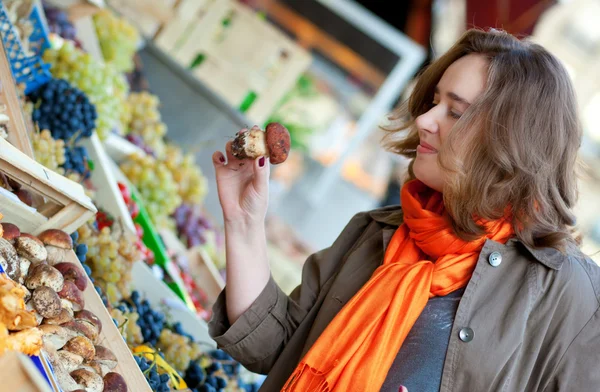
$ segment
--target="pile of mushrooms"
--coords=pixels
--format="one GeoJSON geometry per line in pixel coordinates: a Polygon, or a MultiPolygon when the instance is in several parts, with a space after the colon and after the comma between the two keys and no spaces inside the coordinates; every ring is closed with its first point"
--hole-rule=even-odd
{"type": "Polygon", "coordinates": [[[16,225],[3,223],[4,234],[0,241],[0,263],[10,278],[24,285],[28,291],[25,299],[27,308],[34,313],[43,334],[43,346],[54,369],[58,383],[65,392],[127,392],[127,386],[122,376],[111,371],[117,366],[117,357],[107,348],[97,344],[103,325],[98,317],[86,309],[83,292],[87,286],[88,280],[82,268],[66,259],[73,246],[71,237],[63,231],[54,229],[46,230],[37,237],[21,232],[16,225]]]}

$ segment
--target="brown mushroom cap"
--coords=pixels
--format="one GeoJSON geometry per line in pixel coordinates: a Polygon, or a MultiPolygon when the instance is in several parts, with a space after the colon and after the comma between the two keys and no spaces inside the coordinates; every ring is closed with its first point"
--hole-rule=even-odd
{"type": "Polygon", "coordinates": [[[284,126],[278,123],[269,123],[266,127],[266,143],[268,147],[270,160],[271,164],[279,164],[284,162],[288,157],[291,145],[291,140],[289,132],[284,126]]]}
{"type": "Polygon", "coordinates": [[[63,249],[67,249],[69,250],[73,248],[73,243],[72,239],[69,234],[61,230],[55,229],[48,229],[41,233],[38,237],[45,245],[49,245],[57,247],[63,249]]]}
{"type": "Polygon", "coordinates": [[[83,356],[73,352],[64,349],[59,351],[58,352],[59,360],[61,361],[65,368],[68,372],[72,371],[80,367],[84,360],[83,356]]]}
{"type": "Polygon", "coordinates": [[[88,310],[84,309],[75,313],[75,319],[80,320],[85,320],[92,323],[98,329],[98,333],[102,333],[102,324],[100,320],[95,314],[88,310]]]}
{"type": "Polygon", "coordinates": [[[95,348],[92,342],[87,337],[81,336],[77,336],[68,341],[63,348],[63,350],[66,350],[81,356],[83,357],[85,361],[90,361],[94,359],[96,353],[95,348]]]}
{"type": "Polygon", "coordinates": [[[126,392],[128,391],[126,383],[123,377],[119,374],[114,372],[110,372],[105,375],[103,381],[104,379],[104,392],[126,392]]]}
{"type": "Polygon", "coordinates": [[[95,346],[96,351],[96,355],[94,359],[96,361],[112,370],[117,366],[118,362],[117,358],[111,350],[103,346],[95,346]]]}
{"type": "Polygon", "coordinates": [[[61,273],[56,269],[46,264],[37,264],[30,269],[27,279],[25,280],[25,284],[28,289],[33,290],[39,287],[44,286],[52,288],[54,291],[58,292],[62,290],[64,283],[64,279],[61,273]]]}
{"type": "Polygon", "coordinates": [[[4,229],[3,238],[12,243],[21,235],[19,228],[15,225],[10,223],[2,223],[3,231],[4,229]]]}
{"type": "Polygon", "coordinates": [[[15,245],[17,252],[20,256],[24,257],[36,264],[45,261],[47,257],[47,252],[43,244],[40,240],[33,236],[27,233],[21,233],[21,236],[15,240],[15,245]]]}
{"type": "Polygon", "coordinates": [[[73,281],[79,290],[83,291],[87,288],[88,279],[85,273],[82,268],[78,267],[76,264],[68,262],[62,262],[53,265],[56,269],[60,271],[66,281],[73,281]]]}
{"type": "Polygon", "coordinates": [[[65,281],[62,290],[58,292],[60,298],[69,300],[72,303],[74,311],[78,311],[83,309],[85,307],[85,303],[82,291],[76,286],[74,282],[70,281],[65,281]]]}
{"type": "Polygon", "coordinates": [[[33,206],[33,198],[32,193],[24,189],[19,189],[19,190],[15,192],[20,201],[29,206],[33,206]]]}
{"type": "Polygon", "coordinates": [[[99,375],[94,372],[84,369],[78,369],[70,373],[70,374],[77,383],[83,385],[86,391],[91,392],[103,392],[104,386],[103,378],[99,375]]]}
{"type": "Polygon", "coordinates": [[[43,324],[58,325],[60,325],[68,322],[73,320],[73,317],[67,309],[63,308],[62,308],[58,316],[52,318],[48,318],[44,319],[43,324]]]}
{"type": "Polygon", "coordinates": [[[48,287],[44,286],[40,286],[33,291],[32,297],[32,301],[35,309],[41,316],[50,318],[55,317],[59,315],[61,311],[61,304],[60,299],[57,293],[52,289],[48,287]]]}
{"type": "Polygon", "coordinates": [[[20,273],[20,265],[17,253],[15,249],[11,243],[4,238],[0,238],[0,264],[8,276],[15,281],[19,279],[20,273]]]}
{"type": "Polygon", "coordinates": [[[80,319],[72,321],[60,325],[70,329],[76,332],[81,335],[85,336],[93,342],[95,343],[97,339],[99,334],[98,329],[94,324],[86,320],[80,319]]]}

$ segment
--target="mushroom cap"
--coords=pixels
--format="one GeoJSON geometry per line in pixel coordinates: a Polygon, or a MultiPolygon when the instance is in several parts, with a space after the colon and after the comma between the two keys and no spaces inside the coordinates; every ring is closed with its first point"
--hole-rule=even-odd
{"type": "Polygon", "coordinates": [[[3,238],[7,240],[12,243],[17,238],[21,235],[19,228],[15,225],[10,223],[2,223],[3,231],[3,238]]]}
{"type": "Polygon", "coordinates": [[[40,240],[33,236],[27,233],[21,233],[21,236],[15,240],[15,245],[17,252],[20,256],[24,257],[34,263],[40,263],[46,260],[47,256],[47,252],[43,244],[40,240]]]}
{"type": "Polygon", "coordinates": [[[70,281],[65,281],[62,290],[58,294],[60,298],[69,300],[72,303],[74,311],[78,311],[84,309],[85,303],[82,291],[76,286],[74,282],[70,281]]]}
{"type": "Polygon", "coordinates": [[[71,321],[61,325],[62,326],[70,329],[76,332],[81,335],[85,336],[93,342],[96,342],[99,334],[98,329],[94,324],[89,321],[81,319],[76,319],[78,320],[71,321]]]}
{"type": "Polygon", "coordinates": [[[103,392],[104,386],[103,378],[99,375],[94,372],[84,369],[78,369],[70,373],[70,374],[77,383],[83,385],[87,392],[103,392]]]}
{"type": "Polygon", "coordinates": [[[61,361],[65,368],[68,372],[72,371],[78,368],[83,363],[84,359],[82,356],[76,353],[64,349],[58,351],[59,360],[61,361]]]}
{"type": "Polygon", "coordinates": [[[37,236],[45,245],[49,245],[57,247],[63,249],[67,249],[69,250],[73,248],[73,243],[72,239],[69,234],[61,230],[55,229],[48,229],[37,236]]]}
{"type": "Polygon", "coordinates": [[[76,354],[82,356],[85,361],[90,361],[94,359],[96,353],[95,348],[92,342],[87,337],[83,336],[78,336],[71,339],[67,342],[63,348],[63,350],[66,350],[76,354]]]}
{"type": "Polygon", "coordinates": [[[13,280],[17,281],[20,275],[20,265],[17,253],[15,249],[11,243],[7,240],[3,238],[0,238],[0,263],[8,276],[13,280]]]}
{"type": "Polygon", "coordinates": [[[28,289],[33,290],[39,287],[44,286],[51,287],[54,291],[58,292],[62,290],[64,283],[64,279],[61,273],[56,269],[46,264],[38,264],[30,268],[28,276],[25,281],[25,284],[28,289]]]}
{"type": "Polygon", "coordinates": [[[35,309],[41,316],[50,318],[55,317],[59,315],[61,311],[61,302],[59,297],[57,293],[52,289],[48,287],[44,286],[40,286],[33,291],[32,297],[32,301],[35,309]]]}
{"type": "Polygon", "coordinates": [[[61,263],[54,264],[53,267],[60,271],[65,281],[73,281],[79,290],[83,291],[87,288],[88,279],[83,269],[79,267],[75,264],[70,262],[59,262],[61,263]]]}
{"type": "MultiPolygon", "coordinates": [[[[61,310],[58,316],[44,319],[43,324],[58,325],[60,325],[68,322],[73,320],[73,316],[67,309],[63,308],[61,308],[61,310]]],[[[62,302],[61,300],[61,304],[62,306],[62,302]]]]}
{"type": "Polygon", "coordinates": [[[103,346],[95,345],[96,353],[94,360],[106,366],[110,369],[114,369],[117,365],[118,361],[114,353],[109,349],[103,346]]]}
{"type": "Polygon", "coordinates": [[[279,123],[269,123],[266,127],[266,143],[268,147],[270,160],[271,164],[279,164],[284,162],[288,157],[291,146],[291,140],[289,132],[284,126],[279,123]]]}
{"type": "Polygon", "coordinates": [[[123,377],[119,374],[114,372],[110,372],[105,375],[103,379],[105,386],[104,392],[128,392],[127,385],[123,377]]]}
{"type": "Polygon", "coordinates": [[[88,310],[84,309],[75,313],[75,319],[80,320],[85,320],[92,323],[98,329],[98,333],[101,333],[102,329],[102,324],[100,320],[95,314],[88,310]]]}
{"type": "Polygon", "coordinates": [[[33,198],[32,193],[24,189],[20,189],[14,194],[16,194],[20,201],[24,203],[29,206],[33,206],[33,198]]]}
{"type": "Polygon", "coordinates": [[[38,327],[42,331],[43,335],[44,344],[51,343],[54,349],[58,350],[62,348],[68,341],[77,336],[79,336],[76,332],[70,329],[57,325],[44,324],[38,327]]]}

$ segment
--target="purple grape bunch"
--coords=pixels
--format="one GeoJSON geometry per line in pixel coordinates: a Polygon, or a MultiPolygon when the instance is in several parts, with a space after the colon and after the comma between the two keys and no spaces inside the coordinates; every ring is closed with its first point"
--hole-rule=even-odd
{"type": "Polygon", "coordinates": [[[183,203],[177,208],[173,214],[175,221],[178,235],[186,244],[190,248],[196,246],[206,244],[206,238],[205,233],[213,229],[213,227],[211,223],[204,214],[200,206],[183,203]]]}
{"type": "Polygon", "coordinates": [[[43,2],[43,7],[46,18],[48,23],[48,27],[50,32],[58,35],[65,39],[76,41],[76,37],[77,31],[73,24],[69,21],[68,14],[64,10],[51,6],[47,2],[43,2]]]}

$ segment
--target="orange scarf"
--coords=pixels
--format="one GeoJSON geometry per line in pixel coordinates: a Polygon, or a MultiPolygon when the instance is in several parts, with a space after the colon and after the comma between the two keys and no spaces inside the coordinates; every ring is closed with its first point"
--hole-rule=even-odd
{"type": "Polygon", "coordinates": [[[445,296],[453,291],[466,286],[475,268],[479,254],[487,238],[504,244],[513,234],[512,224],[506,219],[485,223],[487,235],[468,243],[455,235],[445,213],[442,194],[432,190],[418,180],[413,180],[402,186],[401,197],[405,222],[396,230],[386,251],[383,264],[377,268],[370,279],[353,297],[336,316],[307,353],[288,380],[282,391],[289,392],[329,392],[334,391],[353,392],[376,391],[380,389],[395,358],[404,340],[427,303],[428,299],[435,296],[445,296]]]}

